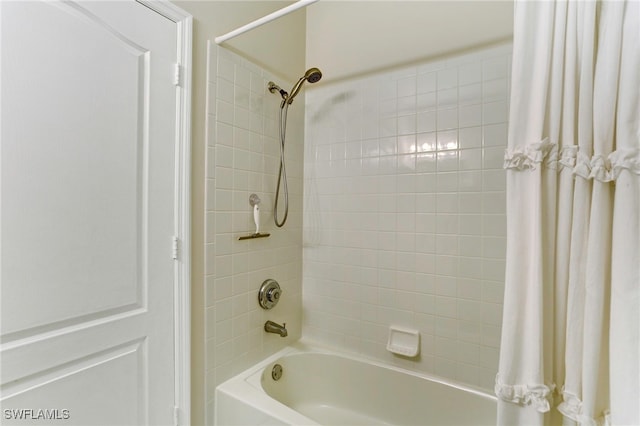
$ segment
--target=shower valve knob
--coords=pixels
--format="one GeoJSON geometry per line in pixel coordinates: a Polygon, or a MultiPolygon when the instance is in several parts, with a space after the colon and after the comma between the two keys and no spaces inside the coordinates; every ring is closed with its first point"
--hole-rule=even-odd
{"type": "Polygon", "coordinates": [[[281,294],[281,290],[278,288],[271,288],[267,293],[267,299],[272,302],[276,302],[278,301],[281,294]]]}
{"type": "Polygon", "coordinates": [[[282,291],[277,281],[270,279],[266,279],[262,284],[259,291],[258,298],[259,303],[262,308],[268,310],[274,307],[279,301],[282,291]]]}

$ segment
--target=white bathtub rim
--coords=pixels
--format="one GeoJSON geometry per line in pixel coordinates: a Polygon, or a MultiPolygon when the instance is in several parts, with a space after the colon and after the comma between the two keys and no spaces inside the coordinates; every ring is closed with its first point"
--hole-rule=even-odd
{"type": "MultiPolygon", "coordinates": [[[[464,384],[426,373],[413,371],[364,356],[360,354],[349,353],[306,339],[295,342],[257,363],[240,373],[222,383],[216,388],[216,392],[220,392],[237,400],[243,401],[260,412],[272,418],[285,424],[308,425],[318,425],[320,424],[268,395],[262,386],[261,379],[265,368],[286,356],[309,353],[330,355],[368,364],[378,367],[417,377],[437,383],[496,402],[497,398],[483,390],[464,384]]],[[[217,397],[215,410],[218,414],[217,397]]]]}
{"type": "Polygon", "coordinates": [[[340,357],[354,361],[373,365],[382,368],[417,377],[437,383],[484,398],[489,399],[497,403],[497,398],[494,394],[489,394],[486,390],[443,377],[424,372],[415,371],[400,367],[360,354],[351,353],[310,340],[303,338],[286,347],[236,376],[237,377],[243,377],[246,382],[263,391],[261,381],[262,372],[266,366],[287,355],[309,353],[331,355],[340,357]]]}

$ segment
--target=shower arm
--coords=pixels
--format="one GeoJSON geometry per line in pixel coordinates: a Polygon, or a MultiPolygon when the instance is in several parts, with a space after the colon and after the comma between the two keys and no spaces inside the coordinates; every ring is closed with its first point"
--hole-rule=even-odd
{"type": "Polygon", "coordinates": [[[282,100],[280,108],[283,108],[285,104],[289,98],[289,94],[272,81],[269,81],[268,85],[268,89],[271,93],[275,93],[276,91],[281,95],[282,99],[282,100]]]}

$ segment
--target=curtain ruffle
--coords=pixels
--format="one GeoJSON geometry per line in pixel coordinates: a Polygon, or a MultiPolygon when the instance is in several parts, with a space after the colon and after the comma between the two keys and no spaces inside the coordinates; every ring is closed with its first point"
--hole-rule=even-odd
{"type": "Polygon", "coordinates": [[[606,410],[598,419],[583,414],[582,409],[582,401],[575,395],[571,393],[562,391],[563,401],[557,408],[560,413],[564,416],[578,423],[582,426],[611,426],[609,410],[606,410]]]}
{"type": "Polygon", "coordinates": [[[565,146],[561,148],[559,154],[557,144],[551,142],[546,138],[538,143],[529,144],[519,148],[505,151],[504,164],[504,169],[527,170],[533,170],[541,166],[550,169],[571,169],[573,174],[584,179],[592,179],[602,182],[611,182],[616,180],[622,171],[626,170],[633,174],[640,176],[640,149],[619,149],[606,156],[597,154],[590,157],[579,151],[578,145],[565,146]]]}
{"type": "Polygon", "coordinates": [[[610,162],[611,162],[614,179],[618,177],[623,170],[627,170],[633,174],[640,175],[640,149],[631,149],[621,150],[623,149],[612,152],[608,157],[610,162]]]}
{"type": "Polygon", "coordinates": [[[496,376],[495,393],[497,397],[504,401],[514,403],[521,405],[531,405],[539,412],[543,413],[550,411],[552,400],[552,394],[556,385],[544,385],[540,384],[532,385],[510,385],[502,383],[496,376]]]}
{"type": "Polygon", "coordinates": [[[571,146],[564,146],[560,149],[559,160],[559,164],[561,168],[565,168],[573,170],[576,165],[576,160],[578,151],[578,147],[576,144],[571,146]]]}
{"type": "Polygon", "coordinates": [[[512,150],[505,150],[504,165],[504,169],[515,169],[520,170],[535,169],[543,162],[548,162],[553,156],[548,154],[555,149],[556,157],[557,160],[557,145],[550,142],[548,137],[544,139],[544,140],[538,143],[529,144],[512,150]]]}
{"type": "Polygon", "coordinates": [[[582,401],[576,396],[570,393],[566,392],[562,392],[563,402],[558,405],[557,409],[566,417],[575,421],[578,421],[578,417],[582,415],[582,401]]]}

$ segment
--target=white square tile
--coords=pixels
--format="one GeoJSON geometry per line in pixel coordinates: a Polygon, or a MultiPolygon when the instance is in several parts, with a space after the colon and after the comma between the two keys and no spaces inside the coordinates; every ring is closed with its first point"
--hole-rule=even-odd
{"type": "Polygon", "coordinates": [[[494,325],[499,327],[501,323],[502,315],[502,304],[483,303],[483,316],[482,320],[484,324],[494,325]]]}
{"type": "MultiPolygon", "coordinates": [[[[456,277],[458,274],[458,258],[454,256],[446,256],[436,255],[436,275],[451,277],[456,277]]],[[[455,294],[455,289],[453,289],[453,293],[455,294]]]]}
{"type": "Polygon", "coordinates": [[[479,104],[482,102],[482,86],[480,83],[476,83],[459,87],[459,96],[458,101],[460,105],[464,105],[479,104]]]}
{"type": "Polygon", "coordinates": [[[497,101],[483,104],[483,124],[487,125],[491,124],[506,123],[508,114],[507,101],[497,101]]]}
{"type": "Polygon", "coordinates": [[[458,73],[459,83],[461,86],[479,82],[482,81],[482,64],[475,62],[462,65],[458,68],[458,73]]]}
{"type": "Polygon", "coordinates": [[[233,169],[219,166],[215,168],[215,174],[216,184],[218,188],[223,189],[233,189],[233,169]]]}
{"type": "Polygon", "coordinates": [[[436,235],[436,253],[440,255],[453,256],[458,256],[458,236],[454,235],[442,235],[438,234],[440,235],[436,235]]]}
{"type": "Polygon", "coordinates": [[[248,109],[240,107],[234,107],[234,126],[239,127],[243,129],[249,129],[249,113],[248,109]]]}
{"type": "Polygon", "coordinates": [[[482,125],[482,110],[481,105],[470,105],[466,106],[461,106],[459,110],[459,124],[460,128],[464,128],[478,126],[482,125]]]}
{"type": "Polygon", "coordinates": [[[457,355],[457,360],[464,363],[474,365],[479,365],[480,359],[480,354],[481,348],[479,345],[466,342],[458,341],[456,353],[457,355]]]}
{"type": "MultiPolygon", "coordinates": [[[[434,213],[435,211],[435,204],[429,205],[429,207],[424,209],[420,209],[419,204],[417,204],[418,212],[416,215],[416,232],[434,233],[436,228],[435,217],[434,213]]],[[[434,194],[420,194],[418,197],[424,195],[429,196],[434,194]]]]}
{"type": "Polygon", "coordinates": [[[437,105],[439,109],[452,107],[457,106],[458,102],[458,88],[449,88],[451,89],[438,90],[437,95],[437,105]]]}
{"type": "Polygon", "coordinates": [[[458,321],[454,318],[440,317],[436,317],[436,323],[435,332],[436,336],[444,337],[451,339],[457,339],[457,335],[458,321]]]}
{"type": "Polygon", "coordinates": [[[483,61],[483,80],[486,81],[506,77],[508,72],[507,64],[507,60],[506,56],[501,56],[489,59],[483,61]]]}
{"type": "MultiPolygon", "coordinates": [[[[482,257],[482,238],[478,235],[458,235],[459,247],[459,255],[466,257],[482,257]]],[[[464,215],[462,219],[464,221],[464,215]]]]}
{"type": "Polygon", "coordinates": [[[502,170],[504,161],[504,147],[494,147],[490,148],[488,147],[483,149],[483,169],[498,169],[502,170]]]}
{"type": "Polygon", "coordinates": [[[493,347],[498,349],[500,342],[500,327],[492,325],[484,324],[481,326],[482,332],[481,343],[485,346],[493,347]]]}
{"type": "Polygon", "coordinates": [[[471,192],[482,191],[482,170],[467,171],[462,169],[461,170],[458,175],[458,190],[462,192],[471,192]]]}
{"type": "Polygon", "coordinates": [[[225,102],[220,100],[218,100],[216,104],[216,116],[218,120],[218,124],[223,123],[229,124],[233,125],[234,115],[234,108],[232,103],[225,102]]]}
{"type": "Polygon", "coordinates": [[[384,138],[387,137],[391,137],[397,135],[397,117],[391,117],[389,118],[380,118],[378,128],[380,137],[384,138]]]}
{"type": "Polygon", "coordinates": [[[430,92],[432,93],[419,94],[416,98],[416,111],[430,111],[436,109],[437,105],[437,92],[430,92]]]}
{"type": "Polygon", "coordinates": [[[459,130],[459,146],[461,149],[476,148],[480,148],[482,145],[483,136],[481,127],[472,127],[468,128],[463,128],[459,130]]]}
{"type": "Polygon", "coordinates": [[[437,153],[437,168],[438,172],[454,171],[458,170],[458,150],[451,150],[449,151],[442,151],[437,153]]]}
{"type": "Polygon", "coordinates": [[[416,272],[421,273],[427,274],[431,274],[435,273],[435,257],[433,254],[429,254],[417,253],[416,256],[416,272]]]}
{"type": "Polygon", "coordinates": [[[248,89],[251,87],[251,74],[249,70],[243,67],[235,67],[235,79],[234,83],[239,86],[248,89]]]}
{"type": "Polygon", "coordinates": [[[395,155],[397,152],[397,141],[395,136],[393,137],[387,137],[379,139],[378,143],[379,155],[383,156],[390,155],[395,155]]]}
{"type": "Polygon", "coordinates": [[[436,191],[440,193],[445,192],[449,193],[458,191],[458,174],[456,170],[452,172],[438,172],[437,175],[436,191]]]}
{"type": "MultiPolygon", "coordinates": [[[[416,156],[416,172],[425,173],[429,174],[436,171],[436,152],[431,152],[429,153],[421,153],[416,156]]],[[[434,189],[436,180],[433,176],[433,187],[434,189]]],[[[430,191],[428,192],[433,192],[433,189],[430,191]]],[[[419,146],[425,146],[423,144],[419,146]]]]}
{"type": "Polygon", "coordinates": [[[483,273],[482,277],[484,280],[497,281],[504,281],[505,273],[505,264],[504,257],[491,259],[488,258],[490,253],[488,253],[491,249],[484,245],[483,248],[483,254],[485,258],[483,262],[483,273]]]}
{"type": "Polygon", "coordinates": [[[248,110],[250,107],[250,98],[249,89],[241,86],[235,85],[234,88],[234,98],[235,106],[243,108],[248,110]]]}
{"type": "Polygon", "coordinates": [[[482,194],[482,212],[486,214],[504,214],[506,210],[506,197],[505,192],[499,191],[501,192],[486,192],[482,194]]]}
{"type": "Polygon", "coordinates": [[[437,74],[434,72],[430,72],[426,73],[420,74],[417,77],[417,92],[420,94],[432,92],[436,91],[436,87],[437,74]]]}
{"type": "MultiPolygon", "coordinates": [[[[435,235],[431,234],[423,233],[419,233],[415,235],[416,241],[416,253],[435,254],[436,248],[435,235]]],[[[420,224],[419,228],[423,229],[424,222],[429,220],[433,221],[433,215],[417,215],[416,222],[420,224]],[[430,219],[425,219],[424,216],[430,216],[430,219]]]]}
{"type": "Polygon", "coordinates": [[[463,149],[459,151],[460,166],[460,170],[466,171],[473,170],[480,170],[482,167],[482,154],[483,150],[478,148],[479,149],[463,149]]]}
{"type": "MultiPolygon", "coordinates": [[[[481,281],[477,280],[470,279],[464,278],[457,278],[457,293],[458,297],[462,299],[466,299],[478,301],[482,300],[482,285],[481,281]]],[[[462,244],[462,237],[460,237],[460,245],[461,249],[463,248],[462,244]]],[[[461,302],[459,299],[459,306],[461,306],[461,302]]]]}
{"type": "Polygon", "coordinates": [[[457,378],[457,363],[450,358],[446,358],[436,357],[434,359],[434,374],[444,377],[448,377],[457,378]]]}
{"type": "Polygon", "coordinates": [[[411,96],[407,96],[401,97],[397,99],[397,115],[404,115],[415,114],[416,110],[416,96],[415,95],[411,96]]]}
{"type": "Polygon", "coordinates": [[[415,74],[414,76],[403,78],[397,81],[397,96],[400,97],[411,96],[416,94],[416,79],[415,74]]]}
{"type": "Polygon", "coordinates": [[[458,318],[465,321],[482,322],[482,313],[483,303],[479,301],[471,300],[458,300],[458,305],[459,309],[458,314],[458,318]]]}
{"type": "Polygon", "coordinates": [[[392,99],[381,100],[379,104],[379,109],[380,117],[392,117],[397,115],[397,100],[394,98],[390,98],[392,99]]]}
{"type": "Polygon", "coordinates": [[[504,191],[506,187],[506,175],[503,169],[497,170],[483,170],[483,191],[504,191]]]}
{"type": "Polygon", "coordinates": [[[456,340],[439,337],[436,337],[435,342],[435,355],[442,358],[447,359],[457,359],[457,347],[456,340]]]}
{"type": "Polygon", "coordinates": [[[224,167],[232,167],[233,163],[233,148],[219,144],[216,147],[216,165],[224,167]]]}
{"type": "Polygon", "coordinates": [[[416,134],[416,114],[408,115],[398,117],[397,125],[398,135],[416,134]]]}
{"type": "Polygon", "coordinates": [[[500,146],[506,148],[507,144],[507,125],[503,123],[504,124],[487,125],[482,127],[483,135],[483,146],[500,146]]]}
{"type": "Polygon", "coordinates": [[[478,214],[483,212],[482,208],[483,198],[483,194],[479,193],[472,193],[462,192],[458,194],[458,206],[460,214],[478,214]]]}
{"type": "Polygon", "coordinates": [[[437,129],[438,131],[454,129],[458,128],[458,108],[449,108],[447,109],[441,109],[437,111],[437,129]]]}
{"type": "Polygon", "coordinates": [[[437,90],[447,89],[458,86],[458,72],[457,68],[447,68],[437,72],[437,90]]]}
{"type": "Polygon", "coordinates": [[[459,235],[465,235],[478,236],[482,235],[482,230],[483,222],[482,220],[483,216],[479,214],[466,214],[460,215],[459,228],[459,235]]]}
{"type": "Polygon", "coordinates": [[[230,82],[234,81],[235,66],[233,62],[226,58],[219,55],[218,58],[218,67],[217,65],[218,72],[218,76],[230,82]]]}
{"type": "Polygon", "coordinates": [[[458,210],[458,193],[440,193],[436,195],[436,211],[439,213],[456,213],[458,210]]]}
{"type": "Polygon", "coordinates": [[[436,139],[436,132],[431,132],[427,133],[418,133],[416,136],[416,152],[420,153],[427,152],[435,152],[437,148],[436,139]]]}
{"type": "Polygon", "coordinates": [[[457,333],[459,340],[467,342],[476,343],[480,343],[481,339],[481,322],[459,320],[457,333]]]}
{"type": "Polygon", "coordinates": [[[482,301],[490,303],[503,303],[504,295],[504,284],[500,282],[482,282],[482,301]]]}
{"type": "Polygon", "coordinates": [[[458,138],[458,130],[447,130],[445,131],[439,131],[437,134],[437,147],[438,151],[446,151],[455,150],[459,149],[458,138]]]}
{"type": "Polygon", "coordinates": [[[436,228],[439,234],[456,234],[458,231],[458,215],[450,214],[440,214],[436,216],[436,228]]]}
{"type": "Polygon", "coordinates": [[[484,102],[498,101],[507,99],[508,90],[507,87],[507,78],[501,78],[496,80],[486,81],[483,84],[483,93],[482,97],[484,102]]]}
{"type": "Polygon", "coordinates": [[[437,113],[434,111],[430,111],[426,112],[421,112],[417,114],[417,127],[416,129],[418,133],[433,132],[437,129],[436,125],[436,121],[437,113]]]}

